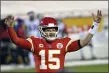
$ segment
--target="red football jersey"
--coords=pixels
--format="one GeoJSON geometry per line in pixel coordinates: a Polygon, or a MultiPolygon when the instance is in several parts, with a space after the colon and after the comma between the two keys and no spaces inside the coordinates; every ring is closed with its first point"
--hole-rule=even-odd
{"type": "Polygon", "coordinates": [[[33,53],[35,60],[36,71],[39,72],[56,72],[60,70],[63,70],[64,68],[64,61],[66,53],[69,52],[77,50],[79,46],[76,40],[73,44],[74,48],[70,48],[69,46],[71,43],[70,39],[71,41],[71,39],[67,37],[65,38],[57,39],[52,42],[47,42],[43,39],[39,38],[36,38],[32,36],[33,37],[28,38],[27,40],[31,43],[32,47],[31,50],[33,53]],[[70,49],[67,49],[68,48],[70,49]]]}

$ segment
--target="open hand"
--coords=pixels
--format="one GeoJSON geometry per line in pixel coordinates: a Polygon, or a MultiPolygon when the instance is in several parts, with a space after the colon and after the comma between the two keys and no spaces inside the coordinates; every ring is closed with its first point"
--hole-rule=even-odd
{"type": "Polygon", "coordinates": [[[101,21],[102,15],[101,10],[98,10],[97,13],[96,17],[92,12],[92,15],[94,22],[100,23],[101,21]]]}
{"type": "Polygon", "coordinates": [[[11,26],[15,21],[13,16],[9,16],[5,19],[5,23],[7,26],[11,26]]]}

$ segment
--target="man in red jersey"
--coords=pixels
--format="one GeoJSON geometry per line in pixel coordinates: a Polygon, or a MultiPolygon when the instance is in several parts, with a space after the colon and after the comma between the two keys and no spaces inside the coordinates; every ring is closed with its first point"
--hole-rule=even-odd
{"type": "Polygon", "coordinates": [[[43,18],[40,23],[39,30],[41,34],[42,38],[39,38],[32,36],[29,38],[25,39],[19,38],[16,34],[14,30],[11,26],[14,22],[14,18],[13,17],[9,18],[7,18],[5,22],[7,25],[8,30],[10,38],[14,44],[15,44],[32,52],[33,52],[34,57],[35,59],[36,67],[36,71],[39,72],[58,72],[59,70],[63,70],[64,68],[64,61],[66,53],[71,52],[72,52],[76,51],[85,46],[89,43],[93,36],[96,32],[99,26],[101,19],[102,16],[101,11],[98,10],[97,15],[96,17],[94,14],[92,14],[94,22],[92,27],[91,27],[87,36],[87,37],[82,40],[76,40],[74,41],[68,37],[58,39],[57,36],[58,31],[57,22],[54,18],[48,17],[43,18]]]}

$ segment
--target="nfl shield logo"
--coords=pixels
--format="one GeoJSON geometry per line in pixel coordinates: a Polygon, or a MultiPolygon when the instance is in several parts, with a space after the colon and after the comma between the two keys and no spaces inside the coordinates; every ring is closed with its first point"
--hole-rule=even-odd
{"type": "Polygon", "coordinates": [[[57,48],[61,49],[62,47],[63,49],[63,44],[61,43],[57,43],[57,48]]]}

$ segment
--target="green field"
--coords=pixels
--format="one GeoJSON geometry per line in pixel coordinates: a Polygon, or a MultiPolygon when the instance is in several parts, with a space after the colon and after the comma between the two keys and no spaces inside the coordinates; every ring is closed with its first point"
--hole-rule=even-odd
{"type": "MultiPolygon", "coordinates": [[[[103,64],[105,65],[93,65],[81,66],[67,67],[64,68],[67,69],[74,71],[72,72],[87,72],[85,73],[90,72],[96,72],[101,73],[99,72],[105,73],[103,72],[108,73],[108,64],[103,64]]],[[[35,69],[19,69],[21,70],[17,70],[7,71],[10,72],[35,72],[35,69]]]]}

